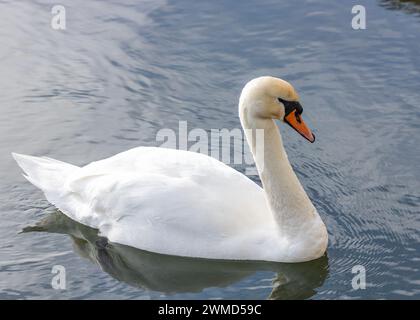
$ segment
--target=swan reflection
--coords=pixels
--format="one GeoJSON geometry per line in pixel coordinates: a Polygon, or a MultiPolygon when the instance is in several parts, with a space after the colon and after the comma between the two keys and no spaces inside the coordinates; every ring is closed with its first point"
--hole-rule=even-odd
{"type": "Polygon", "coordinates": [[[215,260],[179,257],[159,254],[141,250],[123,245],[108,242],[106,238],[100,237],[97,230],[81,224],[69,218],[59,211],[55,211],[45,217],[35,225],[24,228],[22,232],[43,232],[67,234],[71,237],[75,252],[81,256],[99,265],[106,272],[114,278],[133,286],[165,293],[199,292],[208,287],[226,287],[239,281],[259,271],[271,271],[277,273],[272,283],[273,288],[267,299],[303,299],[310,298],[323,283],[328,274],[328,258],[325,254],[322,258],[310,262],[294,264],[286,263],[254,262],[215,260]]]}

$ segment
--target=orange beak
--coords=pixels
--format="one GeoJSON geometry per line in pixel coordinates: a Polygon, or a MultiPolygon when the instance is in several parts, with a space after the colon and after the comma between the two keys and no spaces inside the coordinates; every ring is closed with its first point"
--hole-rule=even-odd
{"type": "Polygon", "coordinates": [[[311,131],[306,125],[301,116],[296,110],[294,110],[288,114],[284,119],[286,123],[287,123],[305,138],[312,143],[315,141],[315,137],[311,131]]]}

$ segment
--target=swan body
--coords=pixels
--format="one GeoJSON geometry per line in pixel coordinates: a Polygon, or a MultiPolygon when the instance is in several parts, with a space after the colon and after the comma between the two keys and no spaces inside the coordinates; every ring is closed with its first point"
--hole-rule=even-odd
{"type": "Polygon", "coordinates": [[[28,180],[43,191],[47,199],[65,214],[74,220],[99,230],[100,234],[113,242],[163,254],[214,259],[275,261],[284,262],[300,262],[319,258],[324,254],[327,244],[327,233],[323,222],[300,184],[287,159],[278,129],[273,120],[285,116],[286,103],[276,102],[277,106],[268,97],[272,95],[284,99],[297,99],[297,95],[286,81],[270,77],[262,77],[253,80],[246,85],[240,98],[239,113],[249,143],[263,184],[263,189],[244,175],[215,159],[199,153],[164,148],[138,147],[81,167],[45,157],[35,157],[13,153],[14,157],[28,180]],[[252,137],[252,130],[264,130],[264,151],[257,156],[258,147],[252,137]]]}

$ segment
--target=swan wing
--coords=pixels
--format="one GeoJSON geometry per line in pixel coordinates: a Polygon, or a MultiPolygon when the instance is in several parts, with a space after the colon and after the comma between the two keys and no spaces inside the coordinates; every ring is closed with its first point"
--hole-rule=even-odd
{"type": "MultiPolygon", "coordinates": [[[[90,164],[76,170],[68,170],[62,180],[62,186],[59,192],[42,188],[48,199],[68,216],[79,222],[98,229],[100,233],[111,241],[151,251],[175,255],[210,258],[244,259],[251,253],[255,256],[255,246],[259,246],[274,233],[272,229],[275,224],[266,203],[263,191],[260,187],[244,175],[211,157],[187,151],[159,148],[139,147],[90,164]]],[[[46,177],[37,177],[38,181],[46,177]]]]}

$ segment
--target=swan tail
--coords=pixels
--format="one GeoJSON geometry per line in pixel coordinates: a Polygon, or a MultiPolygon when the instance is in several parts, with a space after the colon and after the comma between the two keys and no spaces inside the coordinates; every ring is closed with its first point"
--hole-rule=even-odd
{"type": "Polygon", "coordinates": [[[51,191],[56,191],[61,188],[71,173],[80,168],[79,167],[57,160],[45,157],[37,157],[14,153],[11,153],[13,157],[24,172],[23,176],[34,185],[44,191],[44,193],[51,191]]]}

